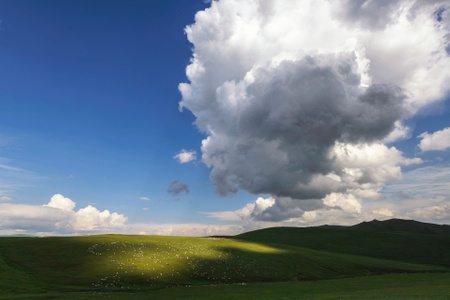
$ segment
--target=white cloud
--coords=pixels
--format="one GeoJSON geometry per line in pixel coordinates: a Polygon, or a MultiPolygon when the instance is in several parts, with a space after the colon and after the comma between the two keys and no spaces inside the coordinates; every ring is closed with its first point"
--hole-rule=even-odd
{"type": "Polygon", "coordinates": [[[177,159],[179,163],[187,163],[191,161],[196,160],[196,151],[188,151],[184,149],[182,149],[182,151],[173,157],[173,158],[177,159]]]}
{"type": "Polygon", "coordinates": [[[66,211],[71,211],[75,208],[76,204],[70,199],[65,197],[60,194],[55,194],[47,205],[43,205],[46,206],[56,208],[66,211]]]}
{"type": "Polygon", "coordinates": [[[90,205],[78,210],[74,210],[76,204],[72,200],[56,193],[51,199],[48,204],[42,205],[29,205],[5,203],[0,203],[0,234],[14,234],[18,233],[33,234],[42,236],[55,235],[73,235],[109,233],[134,234],[163,235],[192,236],[233,235],[244,232],[244,227],[240,225],[216,225],[194,224],[164,224],[146,223],[128,224],[128,218],[121,214],[107,210],[101,211],[90,205]]]}
{"type": "Polygon", "coordinates": [[[75,232],[91,233],[100,232],[111,232],[126,226],[127,219],[124,215],[116,213],[111,213],[107,210],[101,211],[90,205],[77,211],[74,210],[76,204],[72,200],[59,194],[53,196],[48,204],[42,206],[4,203],[0,203],[0,227],[2,231],[8,230],[13,231],[21,230],[33,234],[42,234],[46,235],[53,234],[67,234],[75,232]]]}
{"type": "Polygon", "coordinates": [[[73,213],[59,209],[46,206],[40,206],[16,204],[4,203],[0,203],[0,226],[1,230],[22,230],[30,233],[47,232],[45,233],[58,232],[65,232],[69,229],[71,221],[73,220],[73,213]]]}
{"type": "Polygon", "coordinates": [[[394,130],[385,138],[383,140],[384,143],[390,143],[401,140],[408,139],[411,137],[411,129],[407,126],[403,125],[400,121],[396,121],[394,124],[395,126],[394,130]]]}
{"type": "Polygon", "coordinates": [[[266,198],[258,197],[255,202],[249,203],[242,208],[235,211],[225,211],[221,212],[207,213],[209,217],[231,221],[239,220],[244,222],[244,226],[245,230],[252,230],[272,226],[300,226],[321,225],[326,223],[341,224],[353,224],[365,218],[361,213],[361,205],[357,199],[351,195],[337,194],[333,193],[321,200],[298,201],[287,197],[280,198],[270,197],[266,198]]]}
{"type": "Polygon", "coordinates": [[[415,164],[422,164],[425,162],[420,158],[416,158],[408,159],[410,158],[406,158],[400,163],[403,165],[407,166],[415,164]]]}
{"type": "Polygon", "coordinates": [[[390,184],[384,188],[383,192],[388,198],[392,198],[399,193],[405,193],[409,195],[409,197],[402,197],[407,198],[415,197],[421,199],[432,199],[438,196],[450,197],[450,185],[448,184],[450,181],[450,165],[440,165],[438,166],[427,166],[416,169],[403,174],[403,177],[401,181],[390,184]]]}
{"type": "Polygon", "coordinates": [[[336,207],[348,212],[353,213],[361,213],[361,205],[354,195],[348,194],[331,193],[324,198],[323,201],[324,204],[329,207],[336,207]]]}
{"type": "Polygon", "coordinates": [[[446,221],[450,221],[450,201],[446,201],[448,202],[443,202],[438,205],[420,208],[413,211],[407,214],[410,218],[426,221],[439,222],[446,221]]]}
{"type": "Polygon", "coordinates": [[[100,211],[96,208],[90,205],[79,210],[75,214],[75,221],[73,225],[75,231],[110,231],[110,232],[123,227],[126,225],[127,219],[124,215],[115,212],[110,214],[109,210],[100,211]]]}
{"type": "MultiPolygon", "coordinates": [[[[206,213],[209,217],[229,221],[239,221],[244,222],[244,230],[253,230],[273,226],[311,226],[327,224],[352,225],[364,221],[376,219],[403,218],[438,223],[450,222],[450,169],[448,165],[421,167],[403,174],[403,179],[394,183],[390,183],[385,187],[380,187],[382,197],[377,189],[353,190],[347,193],[332,193],[320,200],[308,200],[300,201],[285,197],[281,198],[273,197],[264,198],[260,197],[254,202],[249,203],[238,210],[206,213]]],[[[381,153],[387,161],[401,157],[394,152],[390,153],[381,153]]],[[[349,160],[356,159],[354,154],[358,154],[357,159],[367,159],[362,153],[349,151],[349,160]]],[[[345,178],[330,176],[337,180],[346,180],[345,178]]],[[[369,160],[366,165],[370,166],[373,162],[369,160]]]]}
{"type": "Polygon", "coordinates": [[[195,125],[208,136],[202,143],[202,161],[212,169],[210,177],[220,195],[230,195],[242,189],[256,195],[267,194],[280,199],[284,197],[303,200],[322,199],[333,193],[360,199],[369,195],[373,199],[385,184],[401,178],[401,165],[423,163],[419,158],[407,159],[394,147],[385,147],[386,143],[409,137],[410,131],[402,122],[426,106],[442,100],[450,87],[450,57],[446,51],[449,40],[450,9],[447,1],[345,1],[337,2],[322,0],[284,1],[253,1],[224,0],[213,2],[209,8],[196,14],[195,23],[186,28],[187,37],[194,46],[193,57],[185,72],[190,82],[180,84],[179,89],[182,95],[179,109],[188,108],[196,117],[195,125]],[[435,13],[443,6],[439,19],[435,13]]]}
{"type": "MultiPolygon", "coordinates": [[[[269,208],[273,207],[276,202],[276,200],[272,197],[268,198],[264,198],[260,197],[253,203],[249,203],[244,207],[236,211],[234,213],[242,219],[245,220],[245,219],[254,218],[258,220],[260,219],[264,219],[264,214],[269,208]]],[[[271,215],[268,215],[269,219],[273,219],[271,215]]]]}
{"type": "Polygon", "coordinates": [[[418,138],[422,138],[418,146],[423,152],[427,151],[436,150],[445,150],[449,148],[450,148],[450,126],[439,131],[432,133],[425,132],[419,135],[418,138]]]}
{"type": "Polygon", "coordinates": [[[450,204],[450,188],[448,184],[450,180],[450,167],[446,165],[438,166],[426,166],[404,173],[402,180],[397,182],[388,184],[381,192],[383,197],[375,201],[365,201],[363,204],[363,213],[366,219],[381,218],[412,218],[421,221],[439,223],[450,221],[449,208],[450,204]]]}
{"type": "Polygon", "coordinates": [[[150,200],[150,198],[146,197],[140,197],[140,200],[150,200]]]}

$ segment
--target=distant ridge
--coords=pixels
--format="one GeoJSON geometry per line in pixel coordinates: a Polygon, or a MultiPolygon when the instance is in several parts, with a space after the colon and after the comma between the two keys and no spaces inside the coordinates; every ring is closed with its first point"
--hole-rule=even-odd
{"type": "Polygon", "coordinates": [[[388,232],[405,232],[423,234],[448,235],[450,235],[450,225],[441,225],[419,222],[419,221],[400,219],[388,219],[390,220],[381,221],[375,220],[368,222],[364,222],[350,227],[353,229],[364,230],[372,230],[388,232]]]}

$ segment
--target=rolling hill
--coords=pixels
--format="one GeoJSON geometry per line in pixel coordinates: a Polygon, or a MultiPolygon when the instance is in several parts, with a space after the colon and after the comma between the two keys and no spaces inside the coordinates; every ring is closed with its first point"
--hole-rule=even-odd
{"type": "MultiPolygon", "coordinates": [[[[152,236],[110,235],[72,237],[0,237],[0,298],[23,295],[46,298],[63,293],[91,293],[114,293],[150,291],[166,287],[258,282],[276,282],[287,281],[296,282],[363,277],[374,275],[449,272],[450,260],[445,257],[450,243],[450,236],[444,233],[415,233],[397,231],[402,225],[393,228],[391,223],[382,224],[374,223],[350,227],[274,228],[255,231],[240,235],[232,239],[152,236]]],[[[403,224],[401,220],[394,223],[403,224]]]]}

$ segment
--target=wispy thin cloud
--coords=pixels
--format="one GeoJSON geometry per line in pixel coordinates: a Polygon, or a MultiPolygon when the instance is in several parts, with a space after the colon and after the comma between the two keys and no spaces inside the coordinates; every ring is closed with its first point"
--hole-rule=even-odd
{"type": "Polygon", "coordinates": [[[34,186],[38,182],[44,180],[46,177],[38,175],[31,171],[11,165],[11,163],[4,163],[9,161],[4,158],[0,158],[0,191],[5,194],[9,194],[13,191],[18,189],[22,187],[30,187],[34,186]]]}
{"type": "Polygon", "coordinates": [[[32,172],[19,168],[10,166],[2,164],[0,164],[0,168],[6,170],[16,172],[26,173],[30,173],[32,172]]]}

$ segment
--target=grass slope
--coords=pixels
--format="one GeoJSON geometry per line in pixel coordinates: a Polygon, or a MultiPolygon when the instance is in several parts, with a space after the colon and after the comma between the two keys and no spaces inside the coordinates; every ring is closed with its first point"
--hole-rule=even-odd
{"type": "Polygon", "coordinates": [[[36,238],[0,238],[0,294],[8,297],[17,295],[49,298],[53,294],[85,291],[87,293],[150,290],[168,286],[217,284],[224,283],[327,279],[390,273],[429,272],[444,271],[448,269],[431,266],[412,264],[353,255],[336,254],[286,245],[278,245],[223,239],[179,237],[106,235],[97,236],[36,238]]]}
{"type": "Polygon", "coordinates": [[[242,234],[234,237],[241,240],[265,243],[277,243],[336,253],[360,255],[406,262],[432,265],[450,267],[450,258],[448,250],[450,246],[450,236],[446,234],[423,234],[414,232],[425,230],[423,228],[433,228],[432,223],[425,226],[415,223],[394,221],[398,224],[393,228],[391,221],[384,224],[364,224],[351,227],[338,227],[328,226],[304,228],[297,228],[281,227],[264,229],[242,234]],[[409,232],[405,232],[400,229],[411,224],[409,232]]]}

